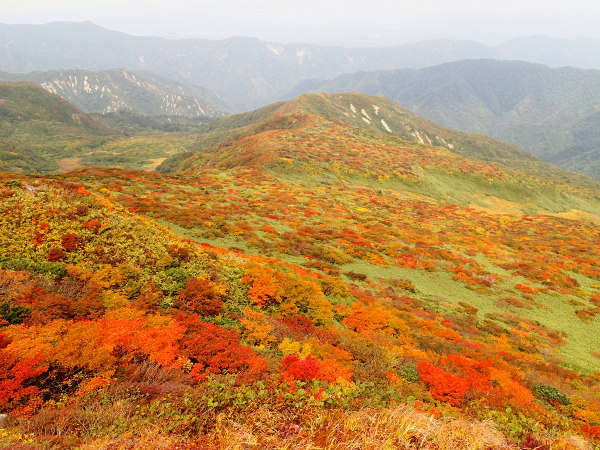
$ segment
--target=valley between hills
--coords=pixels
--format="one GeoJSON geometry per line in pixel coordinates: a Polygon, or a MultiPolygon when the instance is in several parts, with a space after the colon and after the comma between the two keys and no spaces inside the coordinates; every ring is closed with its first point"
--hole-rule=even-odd
{"type": "Polygon", "coordinates": [[[442,127],[419,117],[384,97],[361,94],[307,94],[248,112],[207,121],[173,117],[148,117],[129,111],[90,115],[34,84],[0,82],[0,407],[5,414],[0,443],[5,448],[258,448],[589,449],[600,444],[600,231],[600,182],[550,165],[515,145],[442,127]]]}

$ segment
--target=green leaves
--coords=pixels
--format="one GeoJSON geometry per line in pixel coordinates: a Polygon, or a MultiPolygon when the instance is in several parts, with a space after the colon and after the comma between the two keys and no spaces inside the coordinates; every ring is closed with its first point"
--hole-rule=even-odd
{"type": "Polygon", "coordinates": [[[544,400],[554,405],[560,404],[566,406],[570,405],[572,403],[568,396],[561,392],[556,388],[552,386],[542,384],[534,387],[532,390],[536,398],[544,400]]]}

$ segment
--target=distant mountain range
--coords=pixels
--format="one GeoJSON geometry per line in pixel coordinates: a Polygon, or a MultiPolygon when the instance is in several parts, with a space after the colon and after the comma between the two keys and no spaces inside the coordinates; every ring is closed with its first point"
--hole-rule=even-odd
{"type": "Polygon", "coordinates": [[[523,147],[545,160],[569,169],[597,177],[600,175],[600,71],[571,68],[551,68],[542,65],[513,61],[481,60],[468,60],[449,63],[419,70],[382,71],[367,73],[346,74],[330,81],[306,81],[289,94],[290,98],[304,92],[337,92],[358,91],[374,95],[382,95],[400,103],[415,113],[448,127],[487,135],[523,147]]]}
{"type": "Polygon", "coordinates": [[[95,72],[84,70],[66,70],[20,74],[0,73],[0,81],[29,81],[40,85],[49,92],[59,95],[77,107],[88,113],[107,113],[128,109],[149,116],[163,116],[163,115],[205,118],[213,118],[223,116],[227,108],[222,102],[207,90],[197,87],[175,82],[147,73],[140,74],[118,69],[95,72]]]}
{"type": "Polygon", "coordinates": [[[150,37],[136,37],[109,30],[89,23],[53,23],[45,25],[0,25],[0,71],[19,73],[67,69],[106,70],[118,67],[135,71],[149,71],[170,79],[203,87],[216,94],[235,110],[240,111],[253,109],[280,99],[296,85],[306,79],[330,79],[345,73],[410,68],[421,68],[452,61],[477,58],[523,59],[555,66],[570,65],[600,69],[600,61],[597,57],[600,40],[566,40],[538,37],[525,38],[493,47],[470,41],[435,40],[386,48],[346,48],[295,44],[285,45],[265,42],[251,38],[234,38],[216,41],[199,39],[173,40],[150,37]]]}

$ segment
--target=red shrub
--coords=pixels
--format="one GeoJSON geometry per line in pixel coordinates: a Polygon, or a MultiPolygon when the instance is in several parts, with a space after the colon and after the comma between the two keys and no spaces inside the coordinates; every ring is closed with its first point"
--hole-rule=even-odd
{"type": "Polygon", "coordinates": [[[203,316],[217,315],[222,312],[223,303],[221,299],[221,295],[215,290],[215,285],[207,279],[201,278],[191,278],[187,280],[185,288],[179,291],[179,296],[180,302],[178,306],[182,308],[199,314],[203,316]]]}
{"type": "Polygon", "coordinates": [[[101,226],[101,222],[97,219],[91,219],[93,220],[86,221],[82,223],[81,227],[87,229],[90,231],[95,234],[97,234],[101,226]]]}
{"type": "Polygon", "coordinates": [[[200,321],[197,315],[184,319],[183,324],[188,326],[188,331],[193,332],[183,341],[183,351],[195,365],[190,375],[197,380],[205,379],[207,373],[228,373],[237,374],[236,383],[241,384],[250,383],[256,381],[262,377],[266,370],[267,361],[259,356],[249,347],[240,345],[239,336],[235,331],[226,329],[214,324],[200,321]]]}
{"type": "Polygon", "coordinates": [[[47,256],[47,260],[53,262],[55,262],[60,261],[64,259],[66,255],[64,251],[61,249],[57,248],[53,248],[48,252],[47,256]]]}
{"type": "Polygon", "coordinates": [[[446,402],[453,406],[460,406],[467,391],[470,386],[468,380],[459,375],[451,374],[428,363],[422,362],[417,367],[420,378],[427,384],[432,395],[435,399],[446,402]]]}
{"type": "Polygon", "coordinates": [[[297,340],[306,336],[315,334],[317,330],[311,319],[310,319],[304,315],[300,315],[289,318],[278,318],[277,321],[286,326],[285,335],[297,340]]]}
{"type": "Polygon", "coordinates": [[[582,427],[582,431],[592,437],[596,439],[600,440],[600,425],[592,425],[586,424],[582,427]]]}
{"type": "Polygon", "coordinates": [[[63,247],[67,252],[71,252],[75,250],[77,248],[78,244],[78,239],[76,235],[72,233],[68,233],[63,236],[61,240],[61,243],[63,247]]]}
{"type": "Polygon", "coordinates": [[[38,355],[32,358],[26,358],[20,359],[4,350],[0,350],[0,408],[5,409],[17,407],[16,403],[22,398],[38,392],[38,388],[34,386],[24,386],[24,382],[40,374],[48,368],[41,365],[44,356],[38,355]]]}
{"type": "Polygon", "coordinates": [[[303,361],[296,354],[290,354],[282,361],[281,371],[292,377],[294,380],[305,381],[313,380],[317,378],[321,369],[321,365],[319,361],[313,358],[312,355],[308,355],[303,361]]]}

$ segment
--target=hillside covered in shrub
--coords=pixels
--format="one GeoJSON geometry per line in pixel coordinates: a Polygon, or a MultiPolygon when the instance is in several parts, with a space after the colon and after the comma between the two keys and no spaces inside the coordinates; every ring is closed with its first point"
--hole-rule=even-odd
{"type": "MultiPolygon", "coordinates": [[[[519,169],[503,162],[507,153],[470,158],[449,148],[406,140],[385,130],[365,129],[304,107],[286,105],[243,118],[197,138],[198,149],[164,162],[161,173],[119,169],[88,168],[50,177],[0,173],[0,407],[9,413],[8,426],[0,430],[0,445],[9,446],[113,448],[543,448],[586,449],[600,441],[600,350],[598,344],[600,301],[599,192],[593,181],[545,170],[533,157],[519,169]]],[[[377,99],[367,98],[371,120],[377,113],[377,99]]],[[[348,103],[349,116],[357,98],[336,99],[348,103]]],[[[381,117],[391,129],[393,117],[381,117]]]]}

